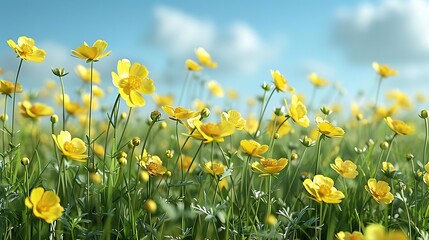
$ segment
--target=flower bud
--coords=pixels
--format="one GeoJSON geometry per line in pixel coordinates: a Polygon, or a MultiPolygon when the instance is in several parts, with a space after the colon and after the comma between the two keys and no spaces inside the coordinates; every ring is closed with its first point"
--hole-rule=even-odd
{"type": "Polygon", "coordinates": [[[285,115],[284,106],[283,106],[279,108],[275,108],[274,110],[274,114],[277,116],[283,116],[285,115]]]}
{"type": "Polygon", "coordinates": [[[155,110],[156,111],[152,111],[150,117],[153,122],[158,122],[161,117],[161,113],[159,111],[155,110]]]}
{"type": "Polygon", "coordinates": [[[28,157],[24,157],[21,159],[21,163],[23,166],[27,166],[28,165],[30,161],[28,157]]]}
{"type": "Polygon", "coordinates": [[[280,134],[279,133],[275,133],[273,137],[275,138],[273,139],[279,139],[280,138],[280,134]]]}
{"type": "Polygon", "coordinates": [[[390,144],[386,141],[382,141],[380,144],[380,148],[383,150],[384,150],[388,149],[389,145],[390,144]]]}
{"type": "Polygon", "coordinates": [[[127,114],[126,112],[122,112],[120,116],[121,119],[124,120],[126,119],[128,115],[127,114]]]}
{"type": "Polygon", "coordinates": [[[58,122],[58,118],[59,118],[57,114],[52,114],[54,115],[51,115],[50,119],[51,123],[55,124],[56,123],[58,122]]]}
{"type": "Polygon", "coordinates": [[[363,119],[363,114],[360,113],[356,115],[356,119],[359,121],[363,119]]]}
{"type": "Polygon", "coordinates": [[[134,137],[132,140],[133,147],[134,146],[138,146],[141,142],[140,138],[138,137],[134,137]]]}
{"type": "Polygon", "coordinates": [[[329,115],[332,114],[332,110],[330,110],[330,109],[326,107],[322,107],[321,109],[320,107],[320,111],[325,115],[329,115]]]}
{"type": "Polygon", "coordinates": [[[67,75],[68,73],[69,72],[65,72],[64,68],[53,68],[51,69],[53,74],[59,77],[63,77],[67,75]]]}
{"type": "Polygon", "coordinates": [[[210,114],[210,110],[208,108],[204,108],[201,112],[201,119],[203,119],[209,117],[210,114]]]}
{"type": "Polygon", "coordinates": [[[8,120],[8,115],[6,114],[1,114],[0,117],[0,121],[5,122],[8,120]]]}
{"type": "Polygon", "coordinates": [[[90,172],[89,175],[90,181],[95,184],[100,184],[102,182],[102,178],[101,174],[100,174],[97,172],[90,172]]]}
{"type": "Polygon", "coordinates": [[[375,144],[373,140],[371,139],[369,139],[366,143],[367,147],[370,147],[374,145],[375,144]]]}
{"type": "Polygon", "coordinates": [[[268,214],[270,215],[267,215],[265,219],[265,223],[270,226],[273,226],[277,224],[277,218],[272,214],[268,214]]]}
{"type": "Polygon", "coordinates": [[[265,91],[270,91],[271,87],[270,85],[265,82],[261,85],[261,88],[265,91]]]}
{"type": "Polygon", "coordinates": [[[428,117],[428,110],[422,110],[420,115],[418,116],[423,119],[429,118],[428,117]]]}
{"type": "Polygon", "coordinates": [[[291,161],[299,159],[298,158],[298,154],[295,152],[293,152],[290,157],[291,161]]]}
{"type": "Polygon", "coordinates": [[[167,124],[165,121],[162,121],[160,124],[160,128],[162,129],[166,129],[168,125],[167,124]]]}
{"type": "Polygon", "coordinates": [[[151,199],[147,199],[144,204],[144,208],[147,212],[151,213],[155,213],[157,209],[157,205],[155,201],[151,199]]]}
{"type": "Polygon", "coordinates": [[[149,181],[149,177],[150,177],[147,171],[142,170],[140,171],[139,172],[139,181],[143,183],[145,183],[149,181]]]}
{"type": "Polygon", "coordinates": [[[409,162],[410,161],[414,159],[414,155],[412,153],[408,153],[406,156],[406,158],[409,162]]]}
{"type": "Polygon", "coordinates": [[[127,159],[123,157],[122,157],[118,159],[118,163],[120,167],[123,167],[127,165],[127,159]]]}
{"type": "Polygon", "coordinates": [[[166,150],[166,157],[170,159],[174,156],[174,150],[166,150]]]}

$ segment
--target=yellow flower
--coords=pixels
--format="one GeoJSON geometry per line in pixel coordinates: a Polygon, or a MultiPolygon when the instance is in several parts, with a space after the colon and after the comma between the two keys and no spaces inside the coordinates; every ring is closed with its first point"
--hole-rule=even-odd
{"type": "Polygon", "coordinates": [[[167,105],[165,106],[163,106],[162,109],[169,115],[171,119],[176,120],[185,120],[197,117],[199,114],[199,112],[193,111],[189,109],[181,107],[177,107],[175,108],[171,106],[167,105]]]}
{"type": "Polygon", "coordinates": [[[205,141],[203,142],[205,143],[216,142],[224,142],[224,137],[229,136],[233,134],[235,129],[233,125],[231,123],[223,121],[219,123],[204,123],[204,124],[199,120],[194,120],[193,124],[197,130],[193,132],[190,136],[196,139],[205,141]]]}
{"type": "Polygon", "coordinates": [[[178,166],[182,169],[186,171],[188,169],[189,169],[189,173],[192,173],[194,169],[195,169],[197,165],[193,163],[192,162],[193,159],[193,157],[186,155],[182,155],[178,162],[178,166]],[[192,164],[191,166],[191,162],[192,164]]]}
{"type": "Polygon", "coordinates": [[[227,95],[230,99],[234,100],[239,98],[239,94],[236,90],[232,89],[228,89],[230,90],[227,90],[227,95]]]}
{"type": "Polygon", "coordinates": [[[92,90],[94,98],[95,97],[102,98],[104,97],[104,93],[103,89],[96,85],[93,85],[92,90]]]}
{"type": "Polygon", "coordinates": [[[312,197],[309,197],[317,202],[334,203],[340,203],[345,196],[342,192],[338,190],[333,186],[335,182],[331,178],[320,175],[315,175],[313,181],[309,179],[304,180],[303,184],[308,193],[310,193],[312,197]]]}
{"type": "Polygon", "coordinates": [[[207,83],[207,85],[208,87],[213,96],[217,97],[221,97],[220,98],[224,96],[224,92],[222,88],[217,81],[213,80],[212,80],[207,83]]]}
{"type": "Polygon", "coordinates": [[[335,159],[335,164],[330,164],[331,168],[334,170],[343,177],[345,178],[354,179],[358,174],[357,170],[356,172],[357,166],[353,162],[349,160],[343,161],[340,156],[335,159]]]}
{"type": "Polygon", "coordinates": [[[20,113],[25,117],[30,118],[35,118],[43,116],[49,116],[53,114],[53,108],[50,107],[42,103],[36,103],[32,104],[28,101],[24,101],[18,103],[20,109],[20,113]]]}
{"type": "Polygon", "coordinates": [[[150,175],[164,175],[166,172],[167,174],[167,168],[163,166],[163,162],[162,161],[158,156],[154,155],[148,155],[146,152],[145,154],[144,152],[143,157],[139,156],[137,158],[139,162],[139,165],[145,169],[150,175]]]}
{"type": "Polygon", "coordinates": [[[140,94],[150,94],[155,91],[155,87],[153,83],[153,80],[148,77],[149,72],[144,65],[139,64],[141,63],[135,62],[132,66],[128,59],[123,59],[118,61],[117,68],[118,73],[112,72],[113,83],[119,90],[120,95],[126,102],[129,107],[140,107],[145,105],[145,100],[140,94]]]}
{"type": "Polygon", "coordinates": [[[35,216],[44,220],[48,223],[52,223],[62,216],[64,209],[60,204],[60,199],[57,194],[51,191],[45,191],[41,186],[36,188],[32,189],[30,196],[25,198],[25,204],[28,208],[33,209],[33,213],[35,216]]]}
{"type": "MultiPolygon", "coordinates": [[[[299,99],[297,95],[293,95],[291,101],[291,103],[288,109],[288,113],[291,118],[292,118],[294,122],[305,128],[309,127],[309,119],[307,116],[307,111],[306,107],[299,99]]],[[[287,107],[288,105],[286,99],[284,100],[286,105],[287,107]]]]}
{"type": "Polygon", "coordinates": [[[78,115],[85,114],[87,111],[87,109],[82,105],[80,103],[76,102],[65,101],[65,110],[71,115],[78,115]]]}
{"type": "Polygon", "coordinates": [[[196,51],[195,52],[197,57],[201,64],[202,64],[208,67],[212,68],[216,68],[218,64],[217,63],[217,62],[212,61],[210,54],[203,48],[199,47],[201,48],[196,49],[196,51]]]}
{"type": "Polygon", "coordinates": [[[390,189],[391,189],[387,182],[383,181],[378,181],[374,178],[370,178],[367,185],[365,185],[365,189],[369,192],[378,203],[383,202],[381,203],[389,204],[393,201],[394,197],[392,193],[390,193],[390,189]]]}
{"type": "Polygon", "coordinates": [[[273,133],[273,130],[275,130],[278,132],[274,132],[274,134],[277,133],[279,134],[279,137],[281,137],[287,134],[291,131],[291,127],[289,121],[285,121],[287,117],[283,116],[277,116],[277,119],[273,114],[273,119],[269,122],[268,127],[268,132],[269,134],[273,133]],[[280,124],[282,124],[283,122],[283,124],[279,129],[280,124]],[[273,129],[274,127],[276,129],[273,129]],[[273,120],[275,120],[276,118],[276,121],[273,120]],[[277,130],[278,128],[278,131],[277,130]]]}
{"type": "Polygon", "coordinates": [[[257,130],[258,126],[258,120],[254,114],[250,114],[247,119],[246,122],[245,130],[250,134],[254,134],[257,130]]]}
{"type": "Polygon", "coordinates": [[[403,232],[398,230],[389,232],[383,225],[374,223],[367,226],[364,231],[366,240],[407,240],[409,239],[403,232]]]}
{"type": "Polygon", "coordinates": [[[253,162],[251,166],[253,171],[261,174],[258,176],[266,176],[276,174],[278,173],[286,167],[288,163],[288,159],[284,158],[277,159],[267,158],[263,158],[258,162],[253,162]]]}
{"type": "Polygon", "coordinates": [[[381,106],[377,107],[376,112],[374,117],[375,121],[378,121],[387,117],[390,117],[394,115],[397,110],[397,105],[393,105],[389,108],[383,107],[381,106]]]}
{"type": "Polygon", "coordinates": [[[206,162],[204,166],[204,170],[208,173],[212,175],[222,175],[224,173],[226,166],[221,163],[214,161],[213,162],[209,161],[210,162],[206,162]]]}
{"type": "Polygon", "coordinates": [[[89,45],[85,42],[75,50],[71,50],[72,54],[72,56],[82,59],[86,59],[88,61],[97,61],[102,58],[107,56],[112,52],[110,51],[105,52],[107,45],[108,45],[106,41],[102,40],[97,40],[93,45],[92,47],[88,46],[89,45]]]}
{"type": "MultiPolygon", "coordinates": [[[[79,64],[76,68],[75,71],[78,76],[85,82],[90,82],[91,80],[91,69],[89,68],[84,67],[84,66],[79,64]]],[[[93,69],[92,75],[92,79],[93,83],[95,83],[99,84],[101,82],[99,73],[97,70],[93,69]]]]}
{"type": "Polygon", "coordinates": [[[386,117],[385,120],[386,124],[388,125],[391,130],[397,134],[402,135],[406,135],[414,133],[414,128],[411,126],[400,120],[392,120],[392,118],[390,117],[386,117]]]}
{"type": "Polygon", "coordinates": [[[391,173],[395,171],[395,168],[393,164],[389,162],[384,161],[383,163],[382,161],[382,170],[387,173],[391,173]]]}
{"type": "Polygon", "coordinates": [[[407,95],[403,92],[397,89],[398,90],[392,90],[387,93],[386,96],[389,99],[395,101],[395,105],[407,109],[411,109],[412,107],[411,101],[409,99],[407,95]]]}
{"type": "Polygon", "coordinates": [[[232,124],[238,130],[242,130],[246,125],[246,120],[242,118],[241,114],[238,111],[234,110],[230,110],[227,112],[222,112],[222,121],[226,121],[232,124]]]}
{"type": "Polygon", "coordinates": [[[261,157],[261,154],[265,153],[269,148],[269,146],[267,145],[262,145],[256,141],[252,139],[250,140],[241,140],[240,143],[241,148],[243,149],[245,153],[251,156],[256,157],[261,157]]]}
{"type": "Polygon", "coordinates": [[[292,87],[288,86],[288,83],[286,78],[277,70],[270,70],[271,75],[273,79],[274,84],[277,91],[286,92],[286,91],[293,92],[294,90],[292,87]]]}
{"type": "Polygon", "coordinates": [[[16,52],[21,59],[27,60],[35,62],[43,62],[46,54],[46,52],[42,49],[37,48],[34,44],[35,44],[34,40],[25,36],[21,36],[18,39],[17,45],[13,40],[8,40],[7,42],[10,47],[16,52]]]}
{"type": "Polygon", "coordinates": [[[391,68],[387,65],[381,65],[378,63],[373,61],[372,66],[377,73],[382,77],[385,78],[396,75],[397,73],[397,71],[396,70],[391,68]]]}
{"type": "Polygon", "coordinates": [[[423,180],[426,185],[429,185],[429,163],[427,163],[424,167],[426,171],[426,172],[423,177],[423,180]]]}
{"type": "Polygon", "coordinates": [[[310,73],[312,74],[308,75],[308,78],[312,84],[316,87],[320,87],[329,85],[329,81],[325,79],[322,78],[315,73],[310,73]]]}
{"type": "Polygon", "coordinates": [[[161,107],[169,105],[173,105],[175,100],[174,96],[172,95],[154,95],[153,99],[158,107],[161,107]]]}
{"type": "Polygon", "coordinates": [[[344,133],[345,133],[343,129],[339,127],[336,127],[328,121],[326,120],[324,120],[320,117],[316,117],[316,122],[318,129],[319,132],[324,135],[328,137],[343,137],[344,133]]]}
{"type": "MultiPolygon", "coordinates": [[[[86,109],[90,109],[91,102],[90,93],[86,93],[82,94],[82,99],[83,105],[86,109]]],[[[94,110],[99,108],[99,103],[97,98],[92,98],[92,109],[94,110]]]]}
{"type": "Polygon", "coordinates": [[[53,134],[52,133],[52,137],[63,156],[74,160],[80,162],[85,162],[88,155],[84,154],[87,150],[87,148],[82,140],[78,138],[74,138],[72,139],[70,132],[66,131],[60,131],[60,134],[57,136],[53,134]]]}
{"type": "Polygon", "coordinates": [[[193,60],[189,59],[187,59],[185,63],[188,70],[191,71],[199,71],[203,69],[203,67],[193,60]]]}
{"type": "MultiPolygon", "coordinates": [[[[15,84],[12,82],[11,82],[4,80],[0,80],[0,92],[1,94],[10,95],[14,93],[15,89],[15,84]]],[[[22,85],[18,83],[17,82],[16,93],[21,93],[22,91],[22,85]]]]}
{"type": "Polygon", "coordinates": [[[105,153],[105,150],[103,145],[96,143],[94,143],[94,148],[93,150],[96,155],[100,157],[103,157],[105,153]]]}
{"type": "Polygon", "coordinates": [[[341,231],[335,235],[338,240],[365,240],[365,238],[363,234],[361,232],[355,231],[353,233],[341,231]]]}

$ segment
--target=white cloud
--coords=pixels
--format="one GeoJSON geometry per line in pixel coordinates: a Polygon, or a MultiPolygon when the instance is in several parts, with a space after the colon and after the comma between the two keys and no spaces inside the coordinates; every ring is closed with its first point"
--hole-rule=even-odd
{"type": "Polygon", "coordinates": [[[219,70],[246,73],[252,73],[258,70],[261,65],[271,58],[275,57],[281,46],[273,41],[268,43],[260,37],[256,31],[247,24],[238,22],[232,24],[226,28],[222,28],[207,20],[198,18],[187,14],[178,10],[163,6],[156,7],[154,15],[155,17],[154,27],[149,34],[150,41],[159,46],[168,50],[169,54],[182,59],[192,57],[193,50],[199,47],[204,47],[212,56],[214,60],[219,62],[219,70]]]}
{"type": "Polygon", "coordinates": [[[350,59],[367,63],[376,60],[391,63],[401,63],[426,59],[429,55],[429,31],[426,30],[429,25],[429,2],[424,0],[384,0],[377,4],[364,3],[354,9],[342,9],[338,11],[333,32],[334,40],[336,45],[341,48],[350,59]]]}

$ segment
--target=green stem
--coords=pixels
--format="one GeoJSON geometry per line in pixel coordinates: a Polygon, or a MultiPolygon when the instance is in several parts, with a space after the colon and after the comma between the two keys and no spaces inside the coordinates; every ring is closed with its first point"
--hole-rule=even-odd
{"type": "Polygon", "coordinates": [[[14,87],[13,97],[12,104],[12,117],[11,122],[12,120],[11,131],[11,142],[13,146],[10,148],[14,147],[14,137],[15,131],[14,133],[15,119],[15,113],[16,95],[16,89],[18,82],[20,72],[23,61],[23,59],[21,59],[19,65],[15,80],[14,87]]]}
{"type": "Polygon", "coordinates": [[[266,102],[265,103],[266,91],[264,91],[264,93],[263,97],[261,110],[257,129],[254,135],[254,139],[255,138],[259,135],[259,132],[261,125],[263,117],[269,102],[275,91],[275,87],[270,94],[266,102]]]}
{"type": "Polygon", "coordinates": [[[184,94],[188,81],[190,73],[189,69],[186,75],[185,79],[181,92],[178,102],[179,107],[181,103],[183,98],[184,94]]]}
{"type": "Polygon", "coordinates": [[[63,81],[62,77],[59,77],[61,86],[62,96],[62,129],[64,132],[65,128],[66,121],[65,110],[65,93],[63,81]]]}
{"type": "Polygon", "coordinates": [[[317,148],[316,164],[315,171],[314,175],[317,175],[318,171],[319,164],[321,151],[321,143],[323,139],[324,134],[320,134],[318,141],[317,148]]]}

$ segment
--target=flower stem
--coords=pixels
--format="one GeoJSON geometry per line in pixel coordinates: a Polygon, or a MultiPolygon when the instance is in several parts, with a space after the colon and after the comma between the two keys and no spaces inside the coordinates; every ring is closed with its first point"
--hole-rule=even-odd
{"type": "Polygon", "coordinates": [[[269,102],[275,91],[275,87],[270,94],[266,102],[265,101],[266,95],[266,91],[264,91],[264,93],[263,97],[261,110],[258,123],[258,126],[254,136],[256,139],[259,134],[259,132],[261,125],[262,120],[267,107],[269,102]]]}
{"type": "Polygon", "coordinates": [[[12,120],[11,131],[11,142],[13,146],[10,148],[14,147],[14,135],[15,117],[15,113],[16,95],[16,90],[18,82],[20,72],[23,61],[23,59],[21,59],[19,65],[14,85],[14,90],[12,99],[12,117],[11,122],[12,120]]]}

